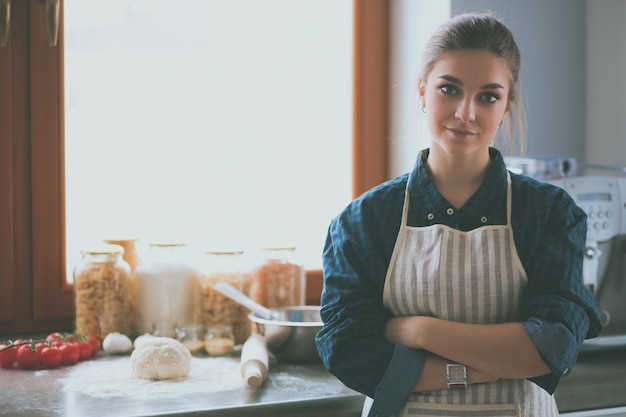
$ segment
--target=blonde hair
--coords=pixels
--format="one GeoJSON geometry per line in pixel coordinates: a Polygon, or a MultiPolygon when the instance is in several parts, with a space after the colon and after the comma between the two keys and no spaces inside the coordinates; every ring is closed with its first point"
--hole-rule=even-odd
{"type": "Polygon", "coordinates": [[[502,130],[508,150],[512,152],[515,147],[515,132],[517,136],[520,156],[524,153],[526,144],[526,118],[523,104],[519,92],[519,75],[521,67],[521,58],[519,50],[512,33],[500,20],[490,13],[470,13],[455,16],[441,25],[430,38],[426,45],[422,61],[422,68],[420,72],[420,77],[424,82],[437,61],[445,54],[453,51],[464,50],[476,50],[485,51],[505,59],[509,68],[511,76],[511,86],[508,98],[510,105],[510,114],[503,122],[502,130]]]}

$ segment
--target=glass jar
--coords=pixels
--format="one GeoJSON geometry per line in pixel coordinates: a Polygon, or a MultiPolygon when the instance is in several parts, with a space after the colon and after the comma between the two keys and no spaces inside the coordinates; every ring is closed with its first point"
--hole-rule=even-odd
{"type": "Polygon", "coordinates": [[[192,354],[197,354],[202,353],[205,347],[205,341],[204,343],[205,333],[205,327],[201,324],[187,324],[177,328],[176,331],[178,340],[187,347],[192,354]]]}
{"type": "Polygon", "coordinates": [[[131,238],[117,238],[113,239],[103,239],[108,244],[121,246],[123,249],[123,259],[130,265],[130,296],[131,310],[130,317],[131,329],[134,328],[135,318],[135,296],[136,292],[135,273],[136,268],[139,259],[136,247],[136,241],[139,239],[131,238]]]}
{"type": "Polygon", "coordinates": [[[113,239],[103,239],[104,242],[111,245],[117,245],[122,247],[124,251],[122,256],[125,261],[129,264],[131,271],[131,276],[133,275],[137,265],[139,259],[138,254],[136,248],[136,243],[138,239],[134,238],[117,238],[113,239]]]}
{"type": "Polygon", "coordinates": [[[205,339],[205,351],[211,356],[227,356],[232,354],[234,347],[234,336],[232,332],[232,327],[229,325],[215,325],[207,327],[205,339]]]}
{"type": "Polygon", "coordinates": [[[297,261],[296,247],[282,247],[278,248],[264,248],[260,250],[259,257],[257,264],[253,270],[250,297],[258,303],[268,308],[278,308],[282,307],[304,305],[305,301],[305,268],[297,261]]]}
{"type": "Polygon", "coordinates": [[[181,325],[195,322],[194,315],[195,294],[197,293],[197,271],[192,265],[187,255],[185,243],[150,243],[145,259],[141,259],[135,271],[136,291],[136,302],[135,333],[139,335],[158,332],[160,336],[176,337],[175,328],[181,325]]]}
{"type": "Polygon", "coordinates": [[[130,303],[131,299],[130,284],[130,266],[122,259],[122,248],[112,245],[99,249],[81,251],[81,260],[74,270],[74,303],[75,323],[74,330],[76,334],[85,335],[94,335],[102,341],[108,333],[118,332],[129,336],[131,330],[130,321],[130,303]]]}
{"type": "Polygon", "coordinates": [[[248,318],[249,310],[226,296],[214,290],[213,286],[218,283],[227,283],[244,293],[249,294],[251,279],[249,268],[245,263],[245,257],[242,251],[221,252],[217,251],[206,251],[199,275],[200,298],[198,308],[198,313],[204,326],[226,325],[231,326],[236,345],[242,345],[251,334],[251,325],[248,318]]]}

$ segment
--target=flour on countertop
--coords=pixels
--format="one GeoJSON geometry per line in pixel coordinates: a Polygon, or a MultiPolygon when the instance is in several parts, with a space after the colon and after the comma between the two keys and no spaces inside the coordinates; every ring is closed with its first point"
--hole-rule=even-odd
{"type": "Polygon", "coordinates": [[[175,396],[184,393],[204,393],[222,391],[241,387],[243,383],[239,369],[239,360],[234,358],[200,358],[192,357],[191,369],[187,377],[173,380],[150,381],[133,377],[129,357],[125,356],[104,361],[98,360],[80,363],[71,370],[62,381],[64,385],[64,390],[83,393],[90,396],[102,398],[118,397],[175,396]]]}

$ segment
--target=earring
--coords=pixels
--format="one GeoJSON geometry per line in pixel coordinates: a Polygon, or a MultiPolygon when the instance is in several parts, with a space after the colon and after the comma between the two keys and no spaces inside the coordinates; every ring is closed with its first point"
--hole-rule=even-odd
{"type": "Polygon", "coordinates": [[[422,109],[422,113],[424,113],[425,115],[426,111],[424,106],[422,106],[421,111],[422,109]]]}

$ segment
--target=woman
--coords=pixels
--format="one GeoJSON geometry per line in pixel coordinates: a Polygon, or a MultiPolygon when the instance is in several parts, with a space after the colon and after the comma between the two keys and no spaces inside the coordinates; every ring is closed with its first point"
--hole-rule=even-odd
{"type": "Polygon", "coordinates": [[[511,32],[495,17],[485,14],[464,14],[451,19],[437,30],[427,45],[417,90],[431,136],[431,146],[419,154],[413,171],[372,189],[352,202],[330,225],[323,256],[325,285],[322,297],[323,328],[317,336],[318,349],[327,369],[346,385],[368,396],[362,415],[477,416],[558,416],[558,411],[552,395],[561,377],[571,372],[583,339],[596,336],[602,330],[595,300],[582,283],[582,263],[586,232],[586,215],[562,189],[508,172],[499,151],[491,146],[503,121],[511,138],[516,124],[523,144],[521,105],[516,86],[520,68],[520,53],[511,32]]]}

